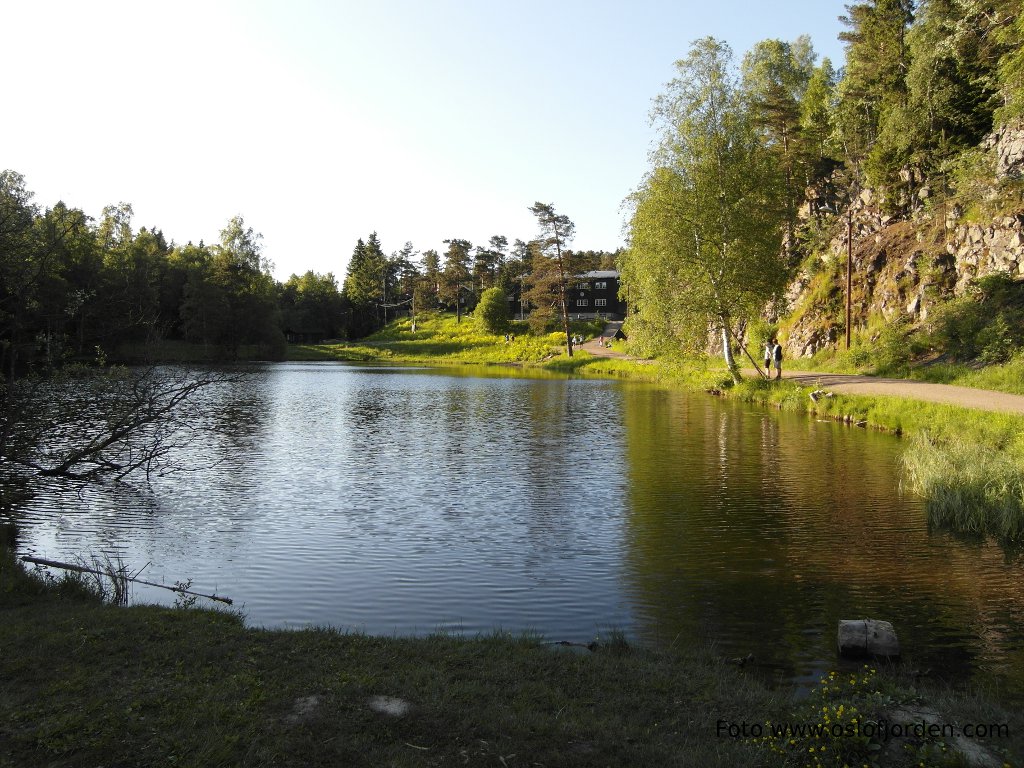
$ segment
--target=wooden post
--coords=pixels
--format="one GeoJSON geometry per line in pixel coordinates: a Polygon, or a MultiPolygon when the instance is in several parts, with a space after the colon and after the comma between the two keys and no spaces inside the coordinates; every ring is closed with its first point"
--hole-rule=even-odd
{"type": "Polygon", "coordinates": [[[852,197],[848,209],[848,252],[846,282],[846,329],[845,342],[847,351],[851,346],[852,298],[852,197]]]}

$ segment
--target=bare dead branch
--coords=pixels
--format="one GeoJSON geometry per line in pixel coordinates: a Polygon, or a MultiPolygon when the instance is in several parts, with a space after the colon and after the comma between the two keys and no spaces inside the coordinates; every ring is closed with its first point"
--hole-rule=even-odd
{"type": "Polygon", "coordinates": [[[173,454],[216,425],[203,407],[204,391],[237,378],[220,373],[172,368],[151,367],[144,369],[80,369],[60,373],[48,379],[16,381],[7,394],[0,432],[0,464],[16,465],[37,475],[86,482],[122,479],[141,470],[149,477],[174,471],[173,454]]]}
{"type": "MultiPolygon", "coordinates": [[[[165,589],[179,593],[201,597],[230,605],[234,603],[232,599],[214,594],[207,594],[193,591],[177,586],[171,586],[140,579],[126,573],[123,578],[132,582],[165,589]]],[[[27,556],[22,556],[21,560],[26,562],[75,572],[95,574],[101,576],[108,575],[105,571],[92,568],[82,565],[44,559],[27,556]]]]}

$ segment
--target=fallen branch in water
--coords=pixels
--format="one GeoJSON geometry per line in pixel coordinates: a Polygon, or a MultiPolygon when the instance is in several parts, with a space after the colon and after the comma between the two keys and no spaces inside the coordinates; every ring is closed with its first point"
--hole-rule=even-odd
{"type": "MultiPolygon", "coordinates": [[[[129,576],[124,576],[127,580],[146,585],[165,589],[179,593],[201,597],[230,605],[234,602],[230,598],[196,592],[177,586],[170,586],[140,579],[129,576]]],[[[102,571],[80,565],[60,562],[27,556],[22,556],[21,560],[30,563],[79,572],[91,573],[103,576],[108,574],[102,571]]]]}

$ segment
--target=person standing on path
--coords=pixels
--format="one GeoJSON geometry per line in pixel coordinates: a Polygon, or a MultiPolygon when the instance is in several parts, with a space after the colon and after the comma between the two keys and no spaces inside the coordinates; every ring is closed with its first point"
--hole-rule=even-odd
{"type": "Polygon", "coordinates": [[[764,362],[765,375],[770,378],[771,372],[771,365],[773,354],[773,339],[767,339],[764,344],[764,350],[763,354],[764,362]]]}
{"type": "Polygon", "coordinates": [[[774,362],[774,366],[777,372],[776,379],[781,379],[782,375],[782,365],[783,351],[781,345],[776,338],[772,338],[772,358],[774,362]]]}

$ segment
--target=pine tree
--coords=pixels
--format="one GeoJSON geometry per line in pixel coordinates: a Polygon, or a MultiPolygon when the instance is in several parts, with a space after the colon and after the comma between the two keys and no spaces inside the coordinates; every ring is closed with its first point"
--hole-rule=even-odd
{"type": "Polygon", "coordinates": [[[544,295],[553,297],[553,305],[558,308],[566,338],[568,356],[573,357],[573,348],[569,327],[567,297],[568,285],[576,276],[567,246],[574,236],[575,226],[566,215],[556,213],[553,204],[537,202],[529,208],[536,218],[542,234],[536,241],[533,256],[533,268],[530,278],[531,287],[530,292],[531,298],[536,292],[536,306],[544,308],[544,295]]]}
{"type": "Polygon", "coordinates": [[[845,73],[839,85],[839,98],[836,120],[846,160],[858,167],[866,158],[874,143],[886,109],[904,104],[906,95],[905,78],[910,63],[906,35],[912,19],[912,0],[869,0],[846,7],[849,14],[840,18],[850,29],[839,36],[847,44],[845,73]]]}

